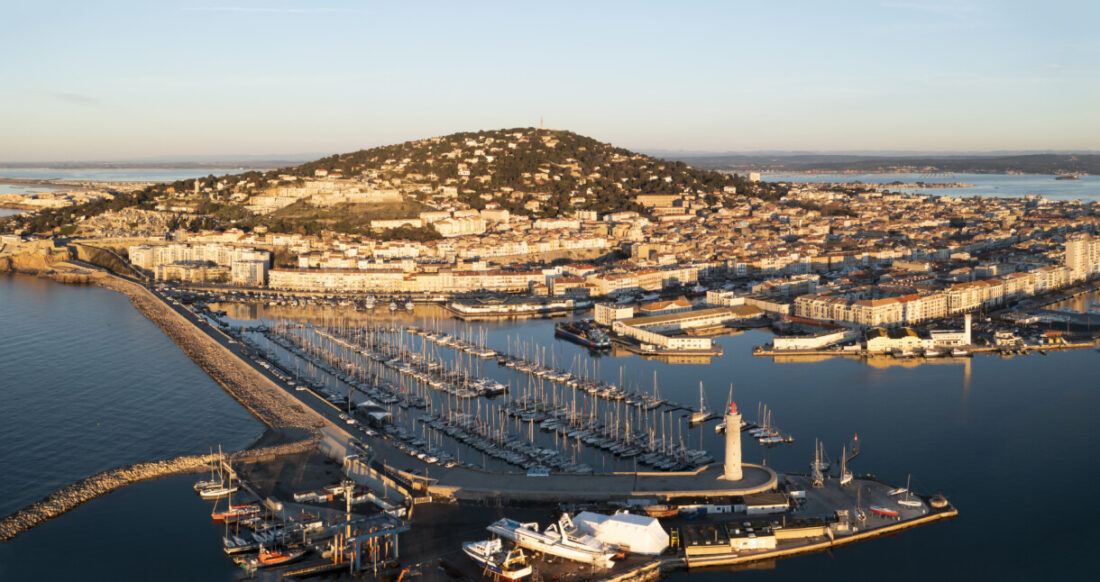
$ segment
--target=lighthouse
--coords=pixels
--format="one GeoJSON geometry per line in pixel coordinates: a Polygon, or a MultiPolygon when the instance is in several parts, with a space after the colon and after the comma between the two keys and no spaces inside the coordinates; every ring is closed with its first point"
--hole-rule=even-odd
{"type": "Polygon", "coordinates": [[[726,443],[724,473],[721,478],[722,480],[738,481],[743,478],[741,458],[741,438],[740,440],[742,418],[735,403],[731,402],[725,416],[725,427],[726,443]]]}

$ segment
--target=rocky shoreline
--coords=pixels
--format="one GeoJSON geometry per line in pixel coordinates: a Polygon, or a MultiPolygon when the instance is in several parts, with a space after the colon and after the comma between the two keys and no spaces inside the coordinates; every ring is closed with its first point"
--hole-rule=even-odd
{"type": "MultiPolygon", "coordinates": [[[[164,460],[139,463],[111,469],[95,474],[63,488],[24,508],[0,520],[0,541],[8,541],[25,531],[97,497],[138,482],[180,474],[193,474],[208,470],[218,459],[218,455],[191,455],[164,460]]],[[[275,456],[299,453],[314,447],[318,441],[316,437],[293,443],[240,451],[227,455],[229,462],[261,461],[275,456]]]]}

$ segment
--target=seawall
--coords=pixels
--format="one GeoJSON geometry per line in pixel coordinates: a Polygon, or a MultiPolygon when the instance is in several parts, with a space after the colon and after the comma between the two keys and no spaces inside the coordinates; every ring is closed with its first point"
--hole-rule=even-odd
{"type": "MultiPolygon", "coordinates": [[[[139,463],[102,471],[63,488],[24,508],[0,520],[0,541],[6,541],[39,524],[62,514],[94,498],[138,482],[180,474],[205,472],[218,459],[218,455],[191,455],[165,460],[139,463]]],[[[260,461],[280,455],[302,452],[315,446],[318,438],[312,438],[289,444],[241,451],[226,455],[231,462],[260,461]]]]}
{"type": "Polygon", "coordinates": [[[276,430],[301,429],[303,436],[324,424],[320,417],[295,400],[276,384],[186,319],[141,285],[119,277],[104,274],[95,280],[95,284],[127,295],[138,311],[155,324],[232,396],[263,423],[276,430]]]}

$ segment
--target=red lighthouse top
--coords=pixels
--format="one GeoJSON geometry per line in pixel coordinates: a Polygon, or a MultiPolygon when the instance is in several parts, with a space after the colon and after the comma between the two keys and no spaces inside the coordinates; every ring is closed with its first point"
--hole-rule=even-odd
{"type": "Polygon", "coordinates": [[[738,414],[738,409],[736,403],[732,402],[731,402],[729,406],[728,414],[738,414]]]}

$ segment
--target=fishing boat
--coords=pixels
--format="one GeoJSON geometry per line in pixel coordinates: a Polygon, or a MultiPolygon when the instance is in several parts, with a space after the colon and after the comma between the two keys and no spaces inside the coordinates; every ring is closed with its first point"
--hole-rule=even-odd
{"type": "Polygon", "coordinates": [[[611,568],[614,563],[612,559],[616,553],[614,549],[600,542],[592,536],[579,534],[569,515],[564,513],[557,523],[551,524],[542,533],[538,529],[538,524],[534,522],[522,523],[506,518],[494,522],[487,529],[491,532],[513,541],[519,546],[532,550],[604,568],[611,568]]]}
{"type": "Polygon", "coordinates": [[[944,351],[941,349],[933,347],[929,347],[924,349],[924,357],[929,358],[935,357],[939,357],[945,355],[944,351]]]}
{"type": "Polygon", "coordinates": [[[404,304],[404,308],[408,311],[413,311],[415,307],[415,306],[412,300],[407,300],[404,304]]]}
{"type": "Polygon", "coordinates": [[[396,302],[391,301],[389,305],[390,312],[394,312],[398,310],[398,306],[396,302]]]}
{"type": "Polygon", "coordinates": [[[953,348],[951,351],[951,357],[969,357],[972,355],[970,351],[966,349],[962,348],[953,348]]]}
{"type": "Polygon", "coordinates": [[[888,508],[880,506],[875,505],[871,505],[868,509],[873,513],[884,516],[891,517],[899,517],[899,512],[895,510],[888,508]]]}
{"type": "Polygon", "coordinates": [[[690,418],[690,422],[693,424],[698,424],[706,421],[710,414],[705,407],[703,385],[701,381],[699,385],[700,393],[700,405],[698,410],[693,411],[690,418]]]}
{"type": "Polygon", "coordinates": [[[499,576],[509,580],[518,580],[532,574],[532,568],[523,552],[518,548],[505,552],[500,539],[496,538],[489,540],[462,543],[462,548],[465,554],[482,567],[499,576]]]}

